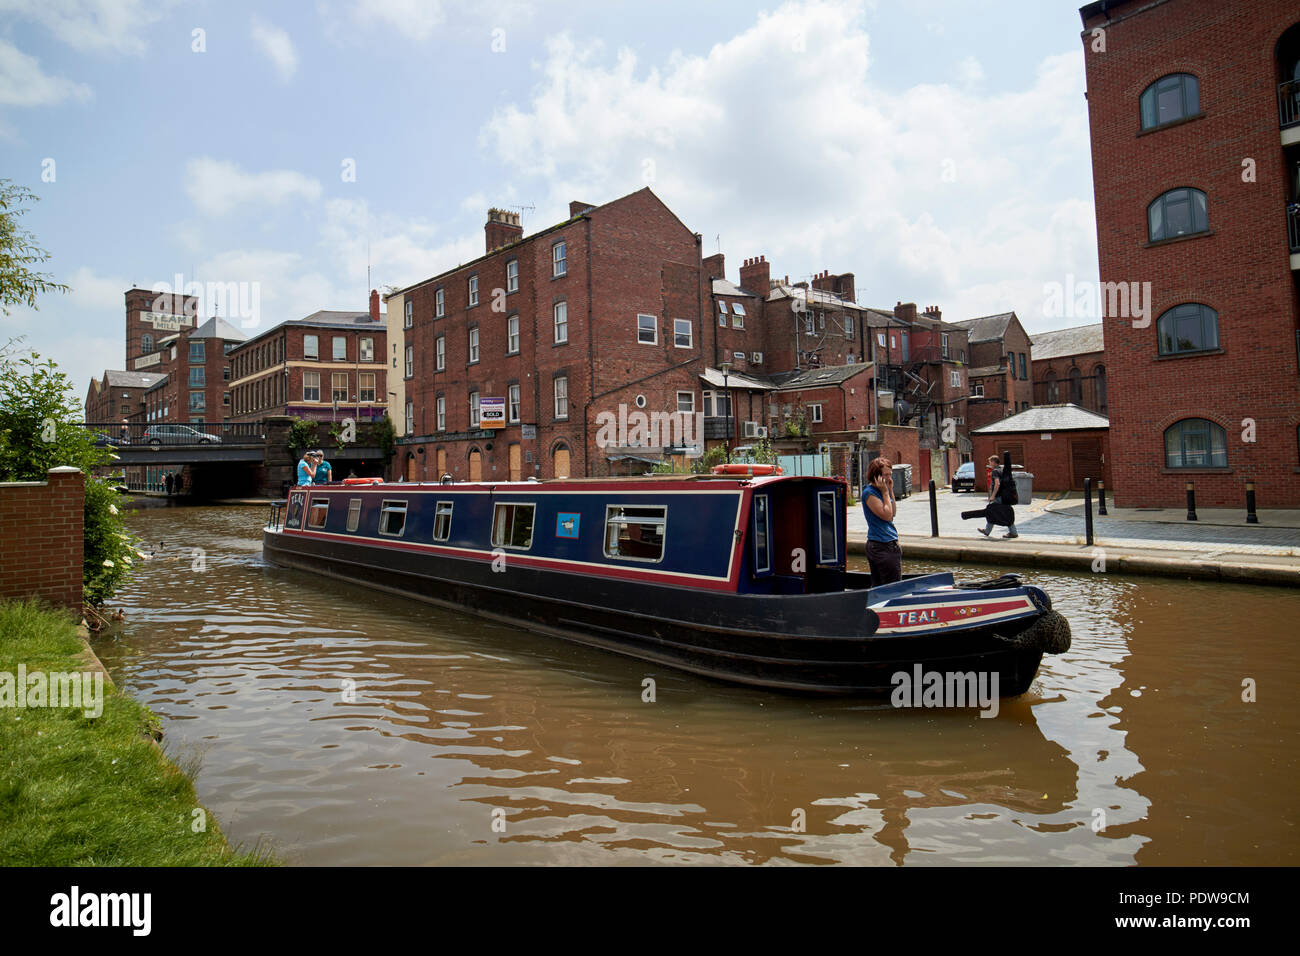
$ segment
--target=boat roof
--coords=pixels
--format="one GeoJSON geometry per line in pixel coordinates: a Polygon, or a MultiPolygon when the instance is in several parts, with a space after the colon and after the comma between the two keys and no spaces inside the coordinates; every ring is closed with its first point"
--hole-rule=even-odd
{"type": "Polygon", "coordinates": [[[824,476],[792,475],[701,474],[651,475],[545,479],[541,480],[456,482],[444,485],[437,481],[414,482],[406,481],[351,485],[331,484],[309,486],[314,490],[322,489],[377,490],[404,488],[494,489],[506,487],[514,489],[532,488],[554,491],[571,486],[579,486],[592,489],[605,485],[604,490],[616,490],[620,488],[697,485],[725,483],[758,485],[792,481],[814,481],[830,482],[841,480],[824,476]]]}

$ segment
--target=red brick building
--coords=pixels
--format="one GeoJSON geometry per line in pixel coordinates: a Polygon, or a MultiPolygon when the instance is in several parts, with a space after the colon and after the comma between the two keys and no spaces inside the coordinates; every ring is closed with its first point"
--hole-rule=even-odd
{"type": "Polygon", "coordinates": [[[255,422],[273,414],[327,421],[350,417],[359,422],[383,418],[388,408],[387,331],[377,291],[372,291],[369,312],[318,311],[302,319],[285,321],[235,346],[229,351],[230,379],[225,388],[229,395],[227,419],[234,422],[255,422]]]}
{"type": "Polygon", "coordinates": [[[1001,459],[1009,452],[1014,465],[1020,465],[1033,476],[1034,491],[1065,491],[1083,489],[1083,479],[1104,480],[1108,488],[1112,487],[1108,449],[1108,423],[1104,417],[1070,404],[1036,406],[974,431],[972,435],[977,490],[987,491],[986,471],[983,464],[991,454],[1001,459]]]}
{"type": "Polygon", "coordinates": [[[1184,501],[1184,482],[1193,481],[1201,505],[1240,506],[1253,479],[1260,507],[1300,507],[1300,370],[1298,366],[1300,219],[1294,212],[1300,180],[1300,14],[1293,0],[1107,0],[1082,7],[1106,352],[1111,453],[1117,503],[1123,506],[1175,506],[1184,501]]]}
{"type": "Polygon", "coordinates": [[[1032,376],[1035,405],[1070,403],[1105,416],[1108,409],[1108,377],[1102,323],[1089,325],[1034,334],[1032,341],[1032,376]]]}
{"type": "Polygon", "coordinates": [[[163,340],[184,330],[193,330],[197,324],[198,301],[194,296],[156,292],[140,288],[131,288],[125,294],[126,315],[125,320],[126,369],[150,371],[163,340]]]}
{"type": "Polygon", "coordinates": [[[8,482],[0,483],[0,554],[0,599],[39,598],[80,612],[83,595],[83,568],[84,476],[77,467],[64,466],[50,469],[44,482],[8,482]]]}
{"type": "MultiPolygon", "coordinates": [[[[91,379],[85,402],[85,421],[92,423],[122,423],[138,420],[143,411],[146,390],[164,377],[159,373],[106,370],[102,379],[91,379]]],[[[108,432],[115,437],[115,433],[108,432]]]]}

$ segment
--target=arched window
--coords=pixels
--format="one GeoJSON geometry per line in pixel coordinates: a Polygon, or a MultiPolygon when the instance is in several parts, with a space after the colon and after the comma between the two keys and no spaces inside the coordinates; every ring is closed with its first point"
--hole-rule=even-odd
{"type": "Polygon", "coordinates": [[[149,333],[144,333],[141,342],[141,355],[147,355],[153,351],[153,336],[149,333]]]}
{"type": "Polygon", "coordinates": [[[1046,404],[1055,404],[1059,402],[1059,392],[1057,376],[1054,370],[1048,370],[1045,377],[1046,383],[1046,404]]]}
{"type": "Polygon", "coordinates": [[[1148,205],[1149,241],[1156,241],[1208,231],[1208,210],[1206,194],[1198,189],[1184,187],[1170,190],[1162,194],[1148,205]]]}
{"type": "Polygon", "coordinates": [[[566,444],[560,443],[555,448],[553,452],[553,467],[554,477],[559,478],[566,478],[570,477],[570,451],[566,444]]]}
{"type": "Polygon", "coordinates": [[[1227,467],[1226,440],[1225,430],[1215,423],[1204,419],[1185,419],[1169,427],[1165,432],[1166,468],[1194,468],[1227,467]]]}
{"type": "Polygon", "coordinates": [[[1106,370],[1104,365],[1099,364],[1094,367],[1094,376],[1096,400],[1096,408],[1099,413],[1104,415],[1107,414],[1107,391],[1106,370]]]}
{"type": "Polygon", "coordinates": [[[1069,402],[1076,405],[1082,405],[1082,378],[1081,371],[1076,367],[1072,367],[1068,373],[1069,381],[1069,402]]]}
{"type": "Polygon", "coordinates": [[[1141,94],[1140,101],[1141,129],[1145,130],[1161,126],[1200,113],[1198,78],[1190,74],[1170,74],[1154,82],[1141,94]]]}
{"type": "Polygon", "coordinates": [[[1219,345],[1217,319],[1217,313],[1209,307],[1198,303],[1182,303],[1161,314],[1157,321],[1158,350],[1160,355],[1172,355],[1217,349],[1219,345]]]}

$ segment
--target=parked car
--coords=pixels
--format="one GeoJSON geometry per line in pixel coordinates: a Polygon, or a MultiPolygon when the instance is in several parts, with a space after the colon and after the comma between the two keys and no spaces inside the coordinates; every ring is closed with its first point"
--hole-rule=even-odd
{"type": "Polygon", "coordinates": [[[178,424],[160,424],[149,426],[144,432],[142,441],[150,445],[173,444],[215,444],[221,442],[221,437],[208,434],[186,425],[178,424]]]}
{"type": "Polygon", "coordinates": [[[975,492],[975,469],[974,462],[968,461],[960,464],[951,481],[951,488],[954,493],[964,491],[975,492]]]}
{"type": "Polygon", "coordinates": [[[128,443],[124,438],[116,438],[106,433],[92,430],[91,435],[94,446],[99,447],[118,446],[128,443]]]}

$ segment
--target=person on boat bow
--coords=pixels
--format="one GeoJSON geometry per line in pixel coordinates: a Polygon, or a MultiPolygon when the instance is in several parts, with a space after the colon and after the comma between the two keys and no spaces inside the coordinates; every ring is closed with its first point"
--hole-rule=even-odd
{"type": "Polygon", "coordinates": [[[314,484],[323,484],[332,481],[332,467],[328,461],[324,458],[323,450],[319,449],[314,452],[316,464],[313,480],[314,484]]]}
{"type": "Polygon", "coordinates": [[[308,486],[313,484],[316,469],[315,460],[312,450],[309,449],[304,451],[303,455],[298,464],[297,473],[297,486],[308,486]]]}
{"type": "Polygon", "coordinates": [[[875,458],[868,467],[864,486],[863,503],[868,529],[866,552],[871,574],[872,587],[901,581],[901,551],[898,541],[898,534],[893,522],[897,512],[897,505],[893,489],[891,462],[884,458],[875,458]]]}

